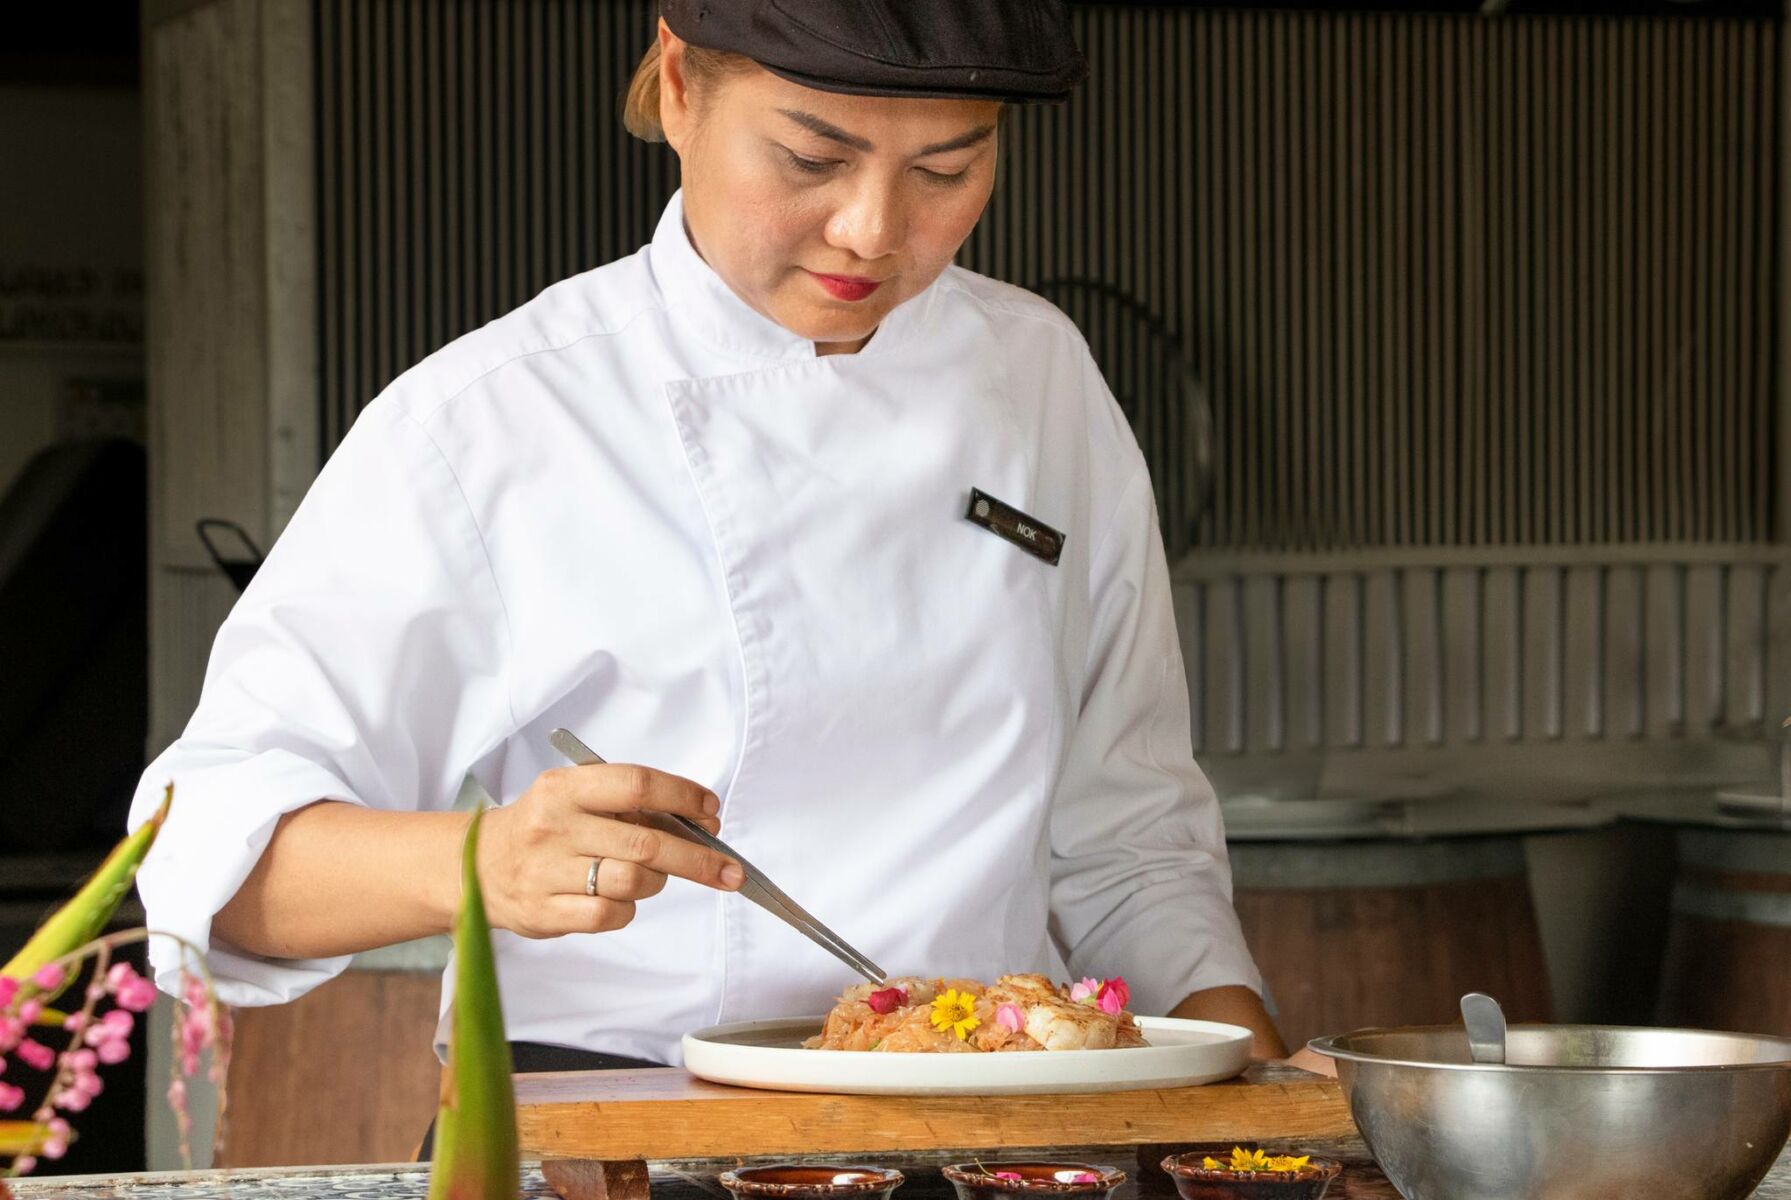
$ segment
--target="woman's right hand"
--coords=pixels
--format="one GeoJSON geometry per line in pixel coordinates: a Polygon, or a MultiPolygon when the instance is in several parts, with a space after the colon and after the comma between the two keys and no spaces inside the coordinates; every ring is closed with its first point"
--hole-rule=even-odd
{"type": "Polygon", "coordinates": [[[680,814],[717,833],[718,797],[691,780],[637,765],[599,764],[545,770],[516,802],[487,812],[480,830],[477,867],[490,924],[535,939],[624,928],[633,918],[637,902],[659,894],[672,874],[722,891],[736,890],[745,879],[739,864],[712,850],[636,822],[635,814],[652,811],[680,814]],[[585,894],[592,859],[600,860],[596,897],[585,894]]]}

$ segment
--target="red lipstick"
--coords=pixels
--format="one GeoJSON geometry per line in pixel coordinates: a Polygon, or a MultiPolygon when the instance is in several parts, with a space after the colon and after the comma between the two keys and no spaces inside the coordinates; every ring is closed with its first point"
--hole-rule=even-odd
{"type": "Polygon", "coordinates": [[[809,273],[833,297],[843,301],[854,302],[863,300],[876,291],[883,281],[866,278],[823,274],[810,271],[809,273]]]}

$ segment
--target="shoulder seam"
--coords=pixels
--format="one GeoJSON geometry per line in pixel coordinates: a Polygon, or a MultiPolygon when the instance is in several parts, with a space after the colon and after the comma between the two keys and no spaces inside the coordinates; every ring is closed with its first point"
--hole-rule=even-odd
{"type": "Polygon", "coordinates": [[[665,310],[662,303],[645,304],[629,313],[625,319],[609,328],[589,329],[559,341],[538,343],[520,348],[497,362],[487,366],[449,391],[435,398],[433,403],[426,409],[406,414],[420,425],[434,418],[441,410],[489,376],[524,359],[537,355],[559,352],[591,338],[613,337],[624,332],[643,316],[665,310]]]}
{"type": "MultiPolygon", "coordinates": [[[[1035,306],[982,295],[949,272],[940,280],[952,290],[962,294],[980,307],[1043,324],[1059,332],[1080,336],[1080,331],[1070,318],[1041,297],[1033,297],[1045,311],[1040,311],[1035,306]]],[[[964,271],[967,275],[976,273],[964,271]]]]}

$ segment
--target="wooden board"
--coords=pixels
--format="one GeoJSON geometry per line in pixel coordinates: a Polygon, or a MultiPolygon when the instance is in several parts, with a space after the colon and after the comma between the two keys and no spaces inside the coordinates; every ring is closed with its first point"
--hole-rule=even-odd
{"type": "Polygon", "coordinates": [[[432,1048],[440,989],[440,978],[433,972],[351,970],[289,1004],[238,1009],[229,1083],[228,1130],[218,1166],[248,1167],[402,1161],[411,1158],[438,1106],[440,1069],[432,1048]]]}
{"type": "Polygon", "coordinates": [[[1192,1088],[1089,1095],[924,1098],[823,1095],[761,1091],[706,1083],[676,1069],[629,1072],[583,1072],[519,1076],[515,1085],[523,1156],[607,1160],[751,1157],[773,1155],[1097,1145],[1352,1136],[1355,1130],[1337,1082],[1286,1067],[1257,1064],[1241,1080],[1192,1088]]]}

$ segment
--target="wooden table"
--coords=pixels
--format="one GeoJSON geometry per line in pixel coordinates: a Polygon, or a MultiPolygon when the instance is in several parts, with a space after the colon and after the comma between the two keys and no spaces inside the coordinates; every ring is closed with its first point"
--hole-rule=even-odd
{"type": "Polygon", "coordinates": [[[938,1164],[1027,1149],[1083,1157],[1097,1152],[1126,1160],[1128,1170],[1161,1159],[1165,1147],[1231,1141],[1304,1143],[1353,1137],[1355,1129],[1336,1081],[1278,1065],[1259,1064],[1238,1080],[1192,1088],[1078,1095],[978,1097],[893,1097],[825,1095],[763,1091],[709,1084],[676,1069],[518,1076],[518,1121],[524,1157],[541,1159],[546,1177],[567,1200],[646,1200],[650,1161],[736,1160],[826,1156],[938,1164]]]}

